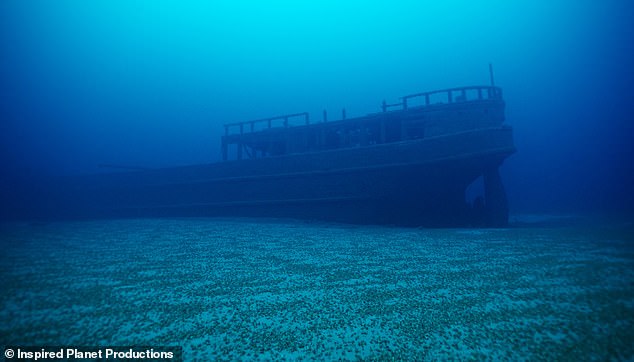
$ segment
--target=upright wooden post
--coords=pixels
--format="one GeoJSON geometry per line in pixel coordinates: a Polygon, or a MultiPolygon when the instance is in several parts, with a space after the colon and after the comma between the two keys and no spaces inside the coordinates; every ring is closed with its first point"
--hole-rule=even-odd
{"type": "Polygon", "coordinates": [[[494,77],[492,63],[489,63],[490,82],[490,83],[492,87],[495,87],[494,77]]]}
{"type": "Polygon", "coordinates": [[[239,140],[237,144],[238,149],[237,151],[237,155],[239,160],[242,160],[242,142],[243,128],[244,124],[242,123],[241,122],[239,126],[240,128],[240,136],[239,140]]]}

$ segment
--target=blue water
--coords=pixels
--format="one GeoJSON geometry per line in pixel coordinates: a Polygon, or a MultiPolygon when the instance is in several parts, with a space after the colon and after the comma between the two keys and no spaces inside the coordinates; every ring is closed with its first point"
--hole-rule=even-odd
{"type": "Polygon", "coordinates": [[[585,220],[582,226],[537,226],[549,218],[530,217],[521,228],[479,230],[434,230],[340,225],[277,220],[219,219],[140,219],[39,224],[11,223],[0,227],[0,272],[3,282],[0,298],[0,339],[6,345],[107,345],[182,346],[185,360],[370,360],[631,360],[634,356],[634,252],[631,223],[593,225],[585,220]]]}

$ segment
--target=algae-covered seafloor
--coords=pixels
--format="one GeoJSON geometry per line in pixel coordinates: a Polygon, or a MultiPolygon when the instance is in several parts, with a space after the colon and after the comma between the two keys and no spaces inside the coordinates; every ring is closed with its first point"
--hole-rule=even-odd
{"type": "Polygon", "coordinates": [[[634,353],[634,245],[631,225],[607,227],[584,227],[428,230],[239,219],[140,219],[37,224],[7,223],[0,225],[1,256],[0,339],[3,345],[92,345],[111,346],[134,345],[182,345],[186,360],[231,359],[409,359],[424,360],[465,359],[526,360],[633,359],[634,353]]]}

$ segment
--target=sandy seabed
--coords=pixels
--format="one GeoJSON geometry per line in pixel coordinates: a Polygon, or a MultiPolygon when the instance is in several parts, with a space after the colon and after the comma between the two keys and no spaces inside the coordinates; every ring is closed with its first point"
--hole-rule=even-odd
{"type": "Polygon", "coordinates": [[[491,229],[416,229],[248,219],[182,219],[174,218],[42,223],[0,223],[0,277],[0,342],[4,345],[151,346],[182,345],[185,360],[244,359],[279,360],[549,360],[634,360],[634,241],[631,225],[622,227],[580,226],[491,229]]]}

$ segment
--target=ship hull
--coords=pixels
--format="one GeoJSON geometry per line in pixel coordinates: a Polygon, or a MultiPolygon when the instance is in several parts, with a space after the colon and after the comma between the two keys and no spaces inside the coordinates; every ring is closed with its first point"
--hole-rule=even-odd
{"type": "MultiPolygon", "coordinates": [[[[86,176],[67,181],[48,195],[50,207],[61,217],[223,216],[291,217],[349,222],[425,226],[466,226],[483,223],[493,226],[502,226],[508,217],[504,200],[497,200],[496,210],[486,210],[487,214],[498,214],[497,220],[476,213],[465,201],[465,189],[478,177],[496,172],[504,159],[514,152],[511,128],[494,127],[423,139],[304,154],[298,154],[204,165],[86,176]]],[[[504,193],[498,188],[493,193],[504,193]]]]}

